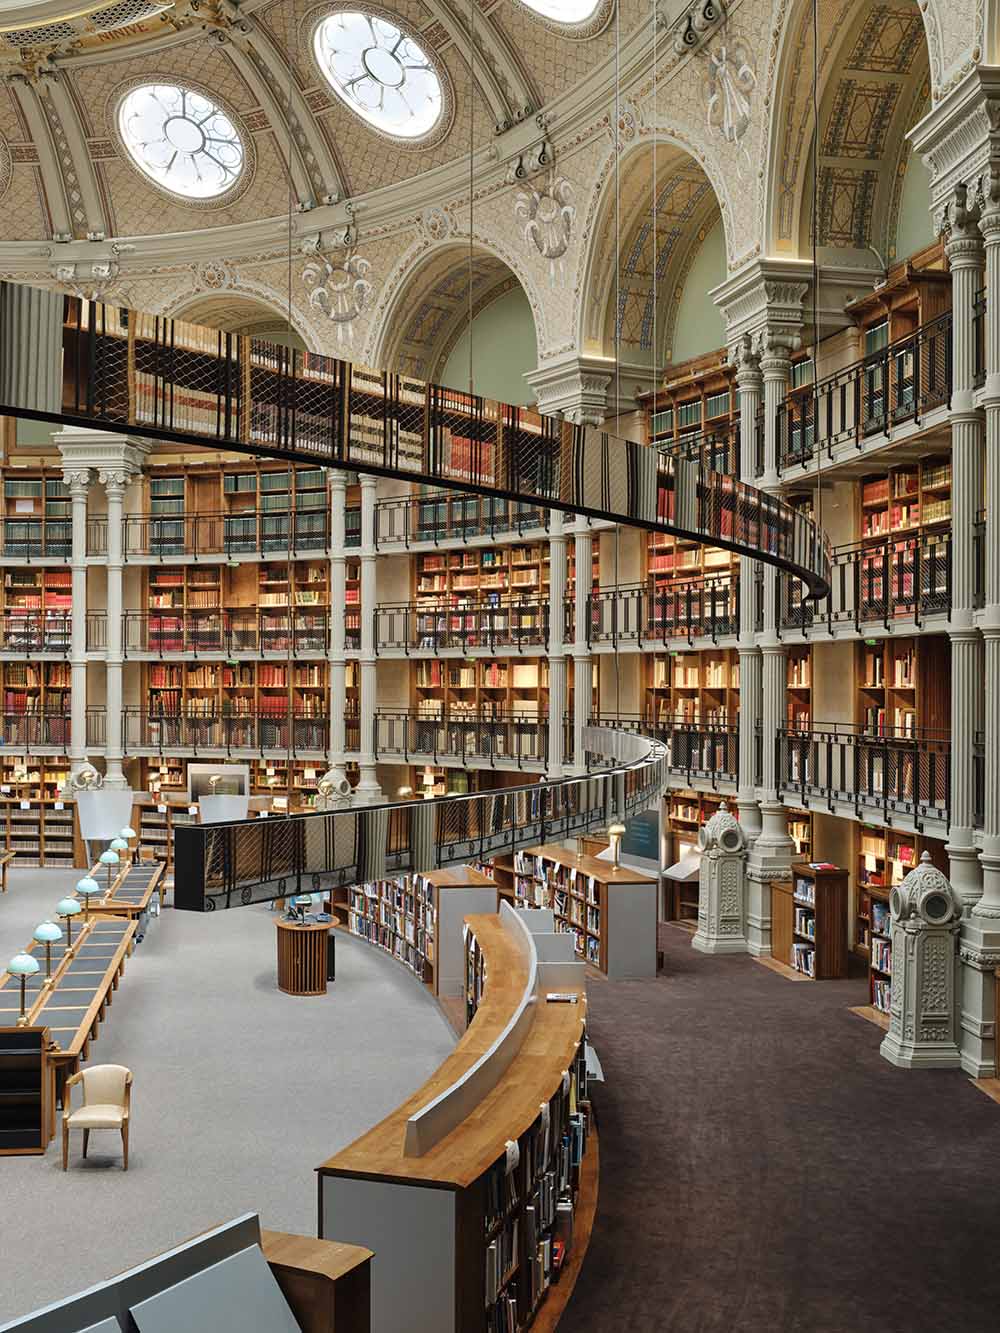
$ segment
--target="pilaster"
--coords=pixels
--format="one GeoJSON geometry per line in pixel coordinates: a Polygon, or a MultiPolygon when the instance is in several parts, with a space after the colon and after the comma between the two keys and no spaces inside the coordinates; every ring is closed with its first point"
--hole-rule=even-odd
{"type": "Polygon", "coordinates": [[[549,511],[549,631],[548,654],[549,678],[548,745],[547,775],[552,779],[563,776],[565,755],[565,722],[567,710],[567,662],[565,650],[565,608],[567,581],[567,539],[564,527],[564,514],[560,511],[549,511]]]}
{"type": "Polygon", "coordinates": [[[374,803],[382,799],[382,793],[376,776],[374,746],[374,735],[376,704],[376,660],[375,651],[376,579],[375,512],[377,479],[371,475],[360,474],[361,500],[360,597],[361,647],[359,663],[360,711],[360,780],[355,794],[360,804],[374,803]]]}

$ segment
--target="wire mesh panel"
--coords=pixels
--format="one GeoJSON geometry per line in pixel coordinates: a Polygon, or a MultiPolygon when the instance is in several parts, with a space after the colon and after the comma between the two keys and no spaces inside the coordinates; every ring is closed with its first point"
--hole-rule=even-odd
{"type": "MultiPolygon", "coordinates": [[[[424,484],[472,490],[534,509],[553,507],[606,520],[672,531],[776,562],[805,579],[816,594],[825,589],[827,558],[825,539],[805,516],[714,468],[734,459],[735,438],[702,437],[669,449],[638,446],[591,427],[577,426],[519,407],[329,357],[75,297],[65,297],[61,411],[31,401],[0,404],[11,415],[125,428],[148,436],[413,479],[424,484]]],[[[164,541],[180,554],[204,540],[217,545],[218,532],[192,533],[183,519],[162,532],[141,532],[129,549],[162,554],[164,541]]],[[[30,345],[19,333],[20,305],[0,302],[7,325],[0,334],[12,346],[30,345]]],[[[18,398],[17,378],[12,376],[3,396],[18,398]]],[[[301,534],[304,541],[324,540],[320,528],[301,534]]],[[[921,343],[921,357],[931,357],[932,343],[921,343]]]]}

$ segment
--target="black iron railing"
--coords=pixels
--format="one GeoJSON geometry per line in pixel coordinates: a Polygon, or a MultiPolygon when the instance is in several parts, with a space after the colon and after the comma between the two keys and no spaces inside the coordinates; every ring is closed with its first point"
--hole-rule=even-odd
{"type": "Polygon", "coordinates": [[[836,446],[852,442],[859,450],[868,438],[879,434],[890,435],[895,427],[951,400],[951,312],[945,313],[894,343],[806,387],[792,390],[777,410],[777,459],[779,472],[812,461],[816,449],[831,451],[836,446]]]}
{"type": "MultiPolygon", "coordinates": [[[[0,748],[24,750],[40,747],[67,752],[71,742],[71,713],[63,707],[37,710],[3,711],[0,715],[0,748]]],[[[87,746],[102,747],[105,743],[105,709],[96,707],[88,707],[85,712],[85,732],[87,746]]]]}
{"type": "Polygon", "coordinates": [[[781,728],[775,740],[778,794],[794,794],[805,804],[810,799],[826,803],[831,811],[844,802],[854,806],[859,818],[865,812],[880,811],[886,823],[899,816],[907,816],[919,827],[924,819],[946,824],[949,818],[950,782],[950,732],[920,732],[892,731],[876,735],[851,726],[813,724],[805,729],[781,728]]]}
{"type": "Polygon", "coordinates": [[[257,716],[233,716],[215,712],[206,714],[125,709],[122,718],[122,744],[125,754],[161,754],[182,751],[221,753],[262,753],[276,751],[298,755],[325,754],[329,748],[330,726],[328,716],[314,717],[295,712],[267,712],[257,716]]]}
{"type": "Polygon", "coordinates": [[[416,544],[494,537],[503,534],[538,536],[549,529],[549,511],[545,507],[514,502],[501,497],[470,495],[452,492],[438,492],[430,495],[401,497],[378,502],[375,507],[375,540],[378,547],[410,546],[416,544]]]}
{"type": "Polygon", "coordinates": [[[237,612],[189,610],[140,612],[128,611],[123,614],[123,647],[126,656],[187,654],[209,656],[274,655],[325,655],[329,648],[330,614],[327,610],[312,611],[298,610],[290,614],[287,610],[262,609],[257,611],[237,612]]]}
{"type": "Polygon", "coordinates": [[[712,723],[694,722],[681,718],[655,720],[643,715],[596,715],[591,725],[623,728],[641,735],[654,737],[664,745],[668,771],[688,781],[709,782],[715,788],[719,782],[734,783],[738,781],[739,746],[738,741],[738,723],[726,720],[712,723]]]}
{"type": "MultiPolygon", "coordinates": [[[[548,762],[548,718],[544,715],[478,711],[474,712],[443,708],[439,716],[428,715],[429,710],[380,710],[376,713],[374,748],[376,759],[395,758],[407,763],[412,759],[432,762],[442,758],[473,761],[479,764],[529,764],[543,766],[548,762]]],[[[568,719],[564,719],[567,746],[572,747],[572,730],[568,719]]]]}
{"type": "Polygon", "coordinates": [[[326,553],[330,547],[330,512],[328,505],[296,512],[250,511],[236,514],[208,513],[171,515],[129,514],[124,519],[124,558],[185,556],[194,558],[207,555],[236,556],[243,554],[295,554],[326,553]]]}
{"type": "Polygon", "coordinates": [[[888,627],[898,619],[912,619],[918,626],[923,618],[950,613],[952,580],[952,535],[950,530],[930,530],[907,536],[892,536],[836,547],[831,554],[831,589],[827,597],[814,601],[804,599],[791,581],[779,577],[780,598],[779,621],[781,629],[831,628],[836,625],[852,624],[857,628],[878,623],[888,627]]]}
{"type": "Polygon", "coordinates": [[[452,649],[463,650],[479,649],[516,651],[544,646],[548,642],[550,609],[547,601],[511,598],[499,601],[494,605],[454,606],[444,601],[379,605],[375,611],[376,650],[417,651],[431,653],[452,649]]]}
{"type": "MultiPolygon", "coordinates": [[[[9,415],[101,427],[116,427],[179,444],[209,444],[223,449],[452,488],[683,535],[769,561],[800,574],[817,594],[825,591],[826,540],[806,516],[785,503],[708,466],[709,450],[649,448],[519,407],[335,359],[67,295],[62,300],[63,346],[33,347],[30,354],[61,362],[62,404],[22,400],[12,386],[0,408],[9,415]]],[[[3,304],[10,324],[0,331],[5,344],[27,348],[17,322],[33,305],[50,316],[57,297],[45,291],[21,292],[19,303],[3,304]]]]}
{"type": "Polygon", "coordinates": [[[616,588],[603,588],[591,594],[588,600],[587,644],[667,641],[705,637],[714,640],[739,633],[739,580],[725,573],[680,579],[660,589],[648,584],[627,585],[616,588]]]}

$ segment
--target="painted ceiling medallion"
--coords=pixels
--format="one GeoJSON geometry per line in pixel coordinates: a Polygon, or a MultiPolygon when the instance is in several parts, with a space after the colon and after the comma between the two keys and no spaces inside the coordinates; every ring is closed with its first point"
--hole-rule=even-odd
{"type": "Polygon", "coordinates": [[[319,67],[338,97],[369,125],[393,137],[408,140],[423,139],[433,131],[442,117],[445,101],[444,87],[435,67],[416,39],[384,16],[368,11],[340,10],[328,15],[316,26],[313,39],[315,56],[319,67]]]}
{"type": "Polygon", "coordinates": [[[309,290],[309,305],[323,314],[336,328],[338,342],[352,341],[354,321],[369,307],[375,290],[367,275],[371,270],[371,262],[353,253],[346,253],[331,260],[322,254],[306,265],[302,274],[303,283],[309,290]]]}
{"type": "Polygon", "coordinates": [[[118,111],[118,130],[129,155],[142,173],[168,192],[192,200],[213,200],[229,193],[236,187],[244,170],[246,154],[243,140],[229,116],[207,96],[190,88],[169,84],[144,84],[130,90],[121,101],[118,111]]]}

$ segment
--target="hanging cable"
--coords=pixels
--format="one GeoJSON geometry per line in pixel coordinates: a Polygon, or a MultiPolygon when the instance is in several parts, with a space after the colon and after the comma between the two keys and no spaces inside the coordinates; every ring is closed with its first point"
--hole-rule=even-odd
{"type": "Polygon", "coordinates": [[[812,44],[813,77],[812,88],[813,129],[812,138],[812,221],[811,236],[812,258],[812,313],[813,317],[812,412],[813,447],[815,452],[817,484],[816,515],[817,532],[822,530],[823,512],[823,488],[820,473],[818,375],[819,328],[818,315],[818,293],[819,275],[818,252],[819,202],[819,100],[818,85],[819,63],[819,39],[818,32],[819,0],[812,0],[813,39],[812,44]]]}
{"type": "MultiPolygon", "coordinates": [[[[289,458],[287,469],[286,550],[287,605],[286,666],[286,813],[291,813],[293,786],[292,778],[294,715],[294,696],[293,679],[295,614],[292,529],[295,521],[294,502],[294,472],[289,458]]],[[[288,199],[287,234],[287,298],[286,321],[287,346],[284,359],[288,381],[294,387],[294,361],[292,308],[293,260],[293,216],[295,205],[293,166],[292,98],[293,88],[293,62],[290,48],[288,54],[286,118],[288,199]]],[[[287,431],[292,419],[290,415],[285,418],[287,431]]]]}
{"type": "Polygon", "coordinates": [[[615,367],[615,410],[616,428],[620,412],[620,347],[622,322],[620,272],[620,242],[621,210],[620,164],[620,3],[615,3],[615,81],[613,145],[614,153],[615,201],[615,303],[613,327],[614,331],[615,367]]]}
{"type": "Polygon", "coordinates": [[[469,106],[469,233],[468,256],[468,333],[469,355],[469,393],[474,395],[473,328],[473,270],[474,184],[474,115],[475,93],[475,0],[469,0],[469,25],[470,47],[469,74],[470,93],[469,106]]]}

